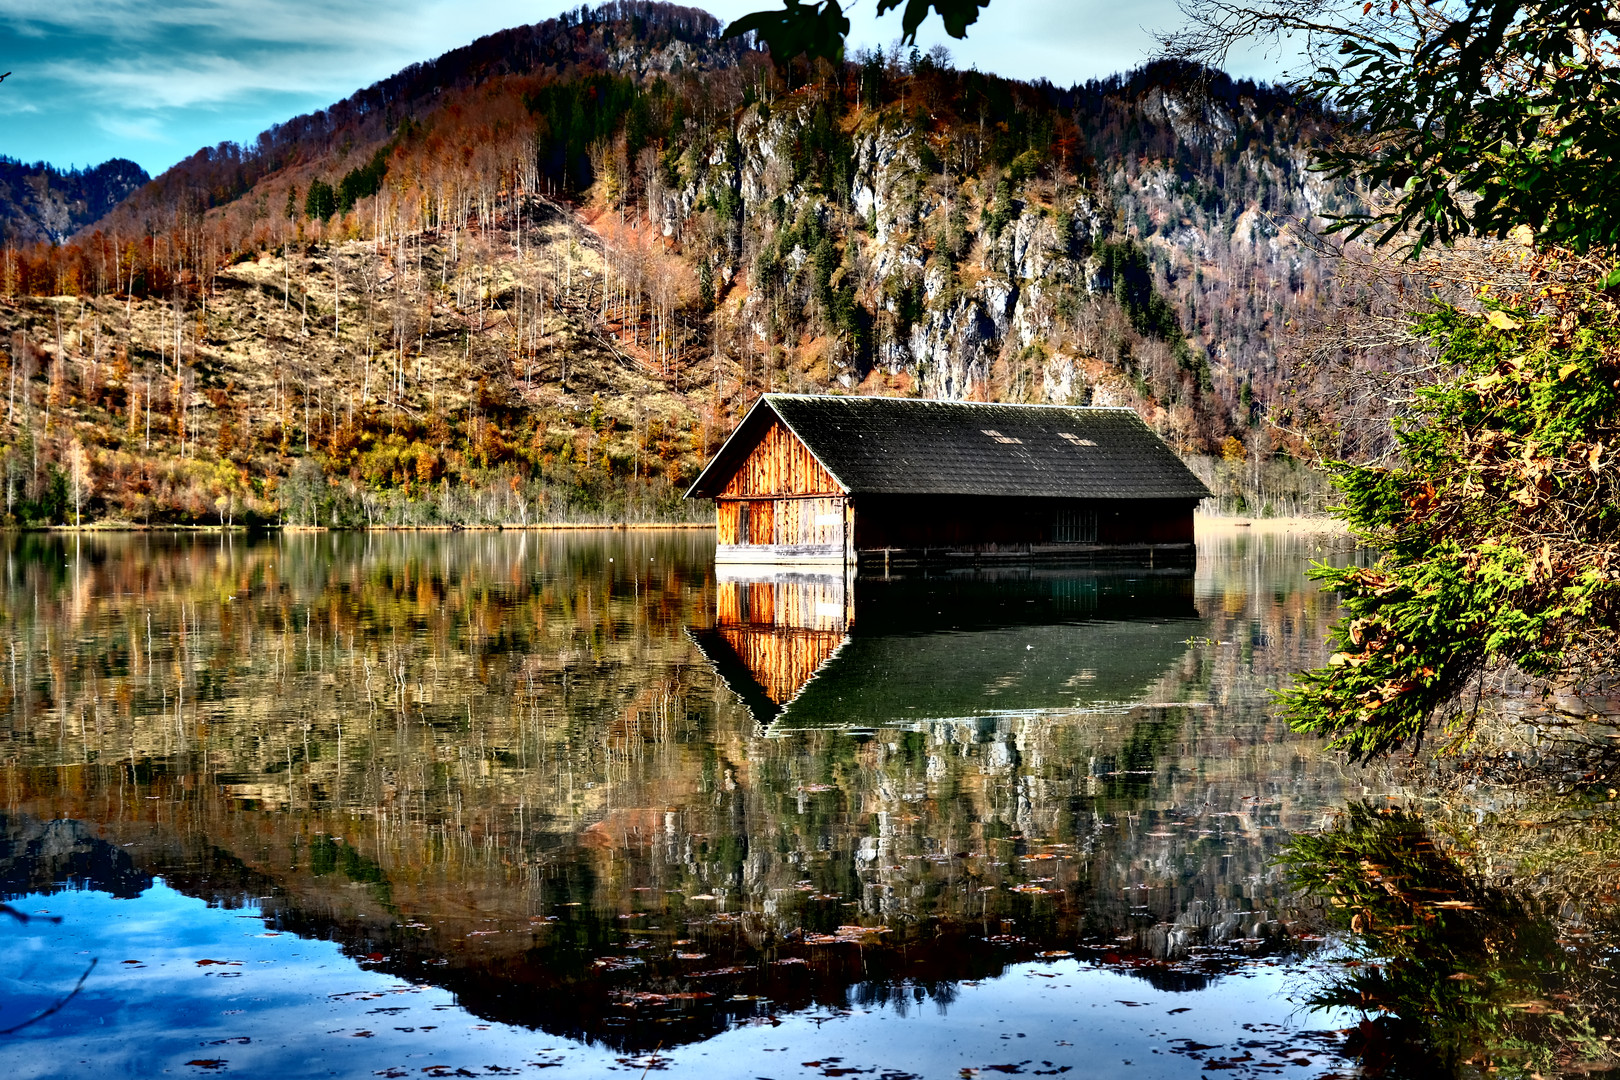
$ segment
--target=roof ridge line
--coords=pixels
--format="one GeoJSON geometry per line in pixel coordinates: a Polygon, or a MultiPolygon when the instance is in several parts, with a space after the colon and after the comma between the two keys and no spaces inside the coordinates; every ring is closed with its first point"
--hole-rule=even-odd
{"type": "Polygon", "coordinates": [[[1093,411],[1112,411],[1127,412],[1138,415],[1135,409],[1128,406],[1110,405],[1106,406],[1024,402],[985,402],[956,399],[891,397],[880,395],[834,394],[813,394],[778,392],[770,392],[760,396],[764,398],[784,398],[802,400],[826,400],[871,402],[875,401],[981,407],[1080,410],[1093,411]]]}

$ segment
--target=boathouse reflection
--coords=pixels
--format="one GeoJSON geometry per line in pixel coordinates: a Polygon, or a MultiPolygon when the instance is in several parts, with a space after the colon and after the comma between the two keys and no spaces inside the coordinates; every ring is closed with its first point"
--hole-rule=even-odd
{"type": "Polygon", "coordinates": [[[1025,568],[872,577],[722,566],[718,571],[714,625],[692,635],[723,680],[770,735],[815,728],[867,729],[915,723],[1136,704],[1183,654],[1197,621],[1191,569],[1108,570],[1025,568]]]}

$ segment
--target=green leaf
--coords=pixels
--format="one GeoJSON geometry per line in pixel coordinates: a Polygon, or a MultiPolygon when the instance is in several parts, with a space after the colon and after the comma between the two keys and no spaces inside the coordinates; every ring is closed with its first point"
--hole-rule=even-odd
{"type": "Polygon", "coordinates": [[[769,48],[773,61],[780,67],[800,55],[837,61],[842,58],[844,40],[852,26],[836,0],[821,0],[817,3],[804,4],[796,0],[785,0],[785,7],[779,11],[754,12],[737,19],[727,27],[724,37],[729,39],[752,33],[769,48]]]}
{"type": "Polygon", "coordinates": [[[916,32],[927,18],[930,9],[937,11],[948,34],[959,39],[966,37],[967,27],[977,20],[980,8],[989,6],[990,0],[879,0],[877,12],[881,15],[904,4],[902,19],[903,40],[909,44],[915,43],[916,32]]]}

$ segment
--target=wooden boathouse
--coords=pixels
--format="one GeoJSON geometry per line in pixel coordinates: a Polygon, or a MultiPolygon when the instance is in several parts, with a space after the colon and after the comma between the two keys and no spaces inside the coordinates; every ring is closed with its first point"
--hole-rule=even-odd
{"type": "Polygon", "coordinates": [[[835,563],[890,566],[932,562],[965,563],[1120,556],[1159,560],[1191,559],[1193,552],[1193,509],[1210,492],[1130,408],[992,404],[919,399],[768,394],[760,398],[687,492],[687,498],[713,498],[717,509],[717,561],[740,563],[835,563]]]}

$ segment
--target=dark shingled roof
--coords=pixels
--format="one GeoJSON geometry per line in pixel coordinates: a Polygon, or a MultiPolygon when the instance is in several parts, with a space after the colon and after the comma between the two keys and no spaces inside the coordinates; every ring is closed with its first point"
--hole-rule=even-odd
{"type": "Polygon", "coordinates": [[[1204,498],[1211,493],[1132,409],[1042,405],[1012,405],[919,399],[764,394],[687,493],[687,497],[712,497],[724,486],[774,412],[849,493],[976,495],[1109,499],[1204,498]]]}

